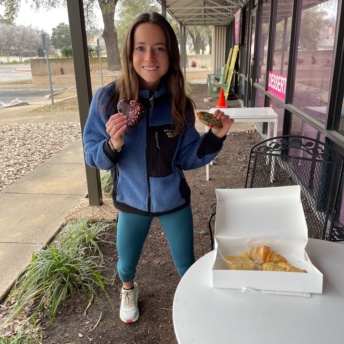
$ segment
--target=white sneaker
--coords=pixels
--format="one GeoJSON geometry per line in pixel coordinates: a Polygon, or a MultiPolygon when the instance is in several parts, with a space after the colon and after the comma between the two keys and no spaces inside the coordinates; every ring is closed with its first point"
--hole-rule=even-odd
{"type": "Polygon", "coordinates": [[[120,316],[120,318],[123,322],[128,323],[132,323],[137,321],[139,317],[138,302],[138,286],[136,282],[134,282],[134,288],[132,289],[126,290],[122,288],[121,295],[120,316]]]}

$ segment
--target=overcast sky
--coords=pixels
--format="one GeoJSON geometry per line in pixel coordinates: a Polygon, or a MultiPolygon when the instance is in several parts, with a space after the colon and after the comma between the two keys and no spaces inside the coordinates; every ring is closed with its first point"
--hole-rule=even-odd
{"type": "Polygon", "coordinates": [[[52,29],[62,22],[69,25],[69,21],[67,8],[63,9],[53,9],[49,11],[42,9],[38,12],[32,9],[26,2],[22,0],[21,2],[20,11],[16,20],[15,24],[18,25],[32,26],[34,28],[45,31],[46,33],[50,34],[52,33],[52,29]]]}
{"type": "MultiPolygon", "coordinates": [[[[17,25],[31,26],[36,29],[45,31],[46,33],[51,34],[53,28],[57,27],[58,24],[63,23],[69,25],[69,21],[67,7],[63,8],[47,10],[41,9],[37,12],[30,7],[24,0],[21,0],[20,10],[14,24],[17,25]]],[[[0,6],[0,13],[3,14],[4,10],[2,6],[0,6]]]]}

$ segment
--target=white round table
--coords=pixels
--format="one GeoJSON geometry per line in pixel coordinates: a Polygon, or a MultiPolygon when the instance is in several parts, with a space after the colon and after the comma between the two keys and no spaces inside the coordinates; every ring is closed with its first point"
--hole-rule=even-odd
{"type": "Polygon", "coordinates": [[[213,288],[211,271],[215,256],[215,251],[210,252],[198,260],[187,272],[180,281],[175,294],[173,304],[173,320],[175,333],[179,344],[242,344],[344,344],[344,245],[321,240],[309,239],[306,250],[312,262],[323,274],[323,294],[313,294],[309,297],[243,292],[239,290],[213,288]]]}

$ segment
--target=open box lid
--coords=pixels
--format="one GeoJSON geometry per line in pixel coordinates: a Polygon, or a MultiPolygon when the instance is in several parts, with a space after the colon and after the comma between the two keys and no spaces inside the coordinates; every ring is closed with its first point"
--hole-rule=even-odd
{"type": "Polygon", "coordinates": [[[216,243],[242,238],[250,238],[251,240],[266,239],[285,241],[292,242],[292,245],[301,255],[308,241],[308,230],[301,200],[301,190],[299,185],[295,186],[274,187],[260,188],[230,189],[216,189],[217,204],[216,209],[215,236],[216,243]]]}
{"type": "Polygon", "coordinates": [[[305,250],[308,239],[308,230],[301,200],[301,191],[300,186],[287,186],[285,187],[251,188],[245,189],[216,189],[217,202],[215,228],[215,238],[216,254],[212,271],[212,280],[214,288],[228,288],[237,289],[248,288],[253,290],[304,293],[322,293],[323,275],[311,262],[305,250]],[[307,273],[263,271],[253,270],[230,270],[225,261],[227,256],[238,256],[249,248],[255,248],[264,245],[268,246],[287,259],[290,264],[307,271],[307,273]]]}

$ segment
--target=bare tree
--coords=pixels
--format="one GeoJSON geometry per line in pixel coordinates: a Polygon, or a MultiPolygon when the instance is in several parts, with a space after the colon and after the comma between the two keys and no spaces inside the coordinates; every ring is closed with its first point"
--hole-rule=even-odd
{"type": "MultiPolygon", "coordinates": [[[[86,24],[92,22],[92,18],[94,6],[98,3],[103,18],[104,28],[102,36],[104,39],[107,51],[108,65],[108,70],[117,70],[121,67],[120,56],[118,46],[117,32],[115,26],[115,11],[118,0],[84,0],[84,5],[86,24]]],[[[4,6],[5,10],[4,16],[0,19],[9,23],[14,23],[16,17],[19,11],[20,4],[22,0],[0,0],[0,5],[4,6]]],[[[73,0],[31,0],[32,7],[36,9],[43,8],[49,9],[63,6],[66,7],[66,1],[75,1],[73,0]]]]}
{"type": "Polygon", "coordinates": [[[15,29],[13,33],[13,44],[16,51],[19,57],[20,62],[24,56],[32,56],[37,54],[37,49],[39,44],[39,39],[40,35],[38,31],[26,26],[20,25],[22,26],[15,26],[15,29]]]}
{"type": "Polygon", "coordinates": [[[0,33],[1,31],[0,40],[0,47],[1,55],[6,56],[8,61],[10,60],[10,56],[17,55],[21,61],[24,56],[36,56],[38,47],[40,44],[40,33],[36,30],[31,27],[10,25],[4,24],[0,24],[0,33]]]}
{"type": "Polygon", "coordinates": [[[117,31],[115,25],[115,11],[118,0],[98,0],[100,8],[102,13],[104,25],[104,30],[102,36],[104,40],[106,48],[107,54],[108,70],[119,70],[121,67],[121,60],[118,45],[118,40],[117,31]]]}
{"type": "Polygon", "coordinates": [[[119,48],[121,49],[123,45],[123,42],[130,27],[135,17],[140,13],[158,11],[158,8],[156,4],[156,1],[152,0],[143,0],[139,1],[135,0],[126,0],[120,2],[117,11],[118,17],[117,21],[118,35],[119,48]]]}
{"type": "Polygon", "coordinates": [[[192,42],[189,46],[190,50],[194,51],[196,54],[200,54],[201,52],[203,55],[208,45],[211,44],[211,27],[195,26],[191,26],[189,27],[188,28],[188,34],[190,37],[192,42]]]}
{"type": "Polygon", "coordinates": [[[0,41],[0,45],[1,55],[6,56],[8,61],[9,61],[10,56],[14,55],[13,54],[13,37],[14,25],[11,25],[1,24],[0,27],[1,36],[0,41]]]}

